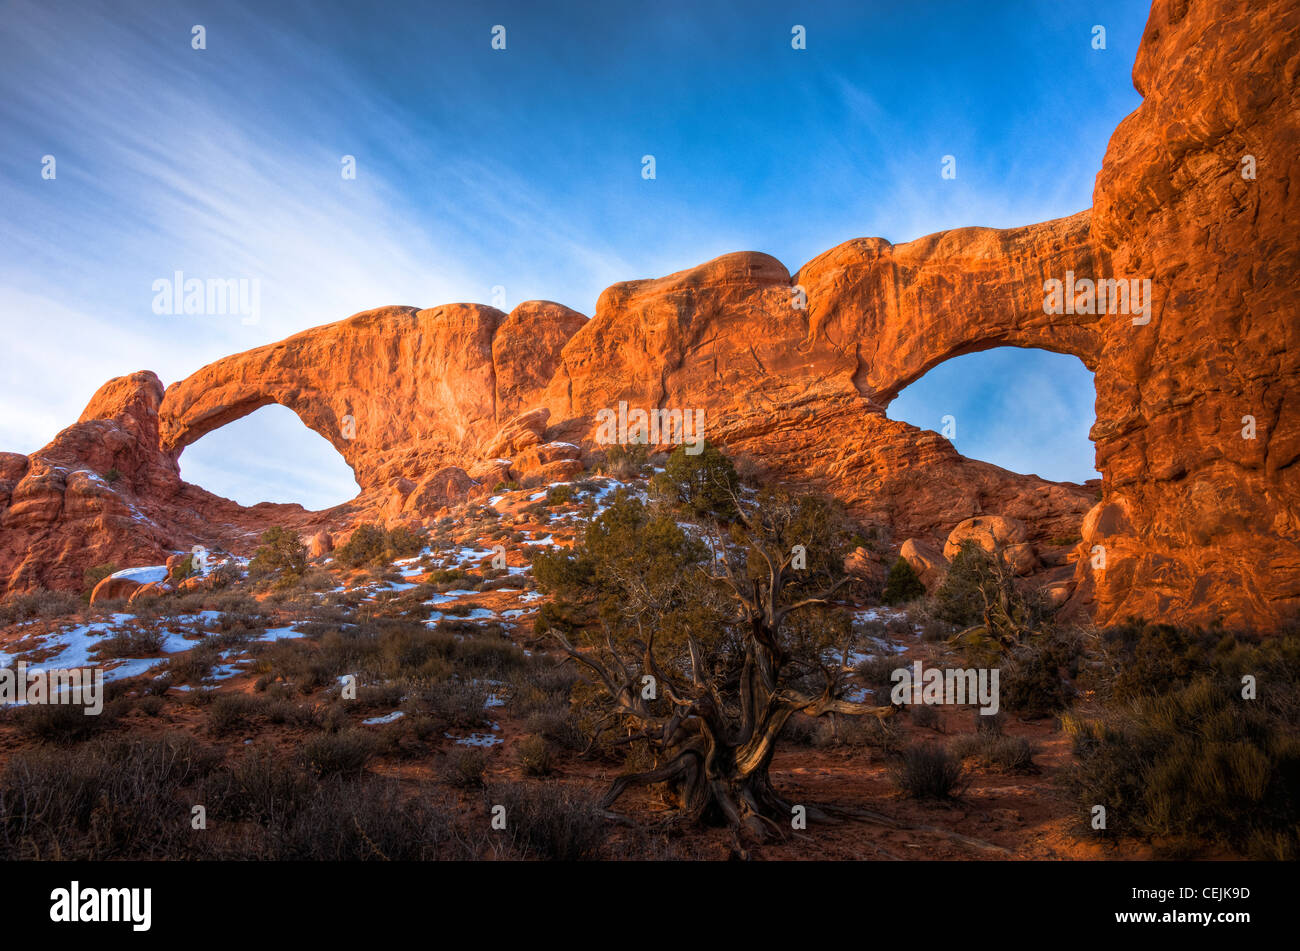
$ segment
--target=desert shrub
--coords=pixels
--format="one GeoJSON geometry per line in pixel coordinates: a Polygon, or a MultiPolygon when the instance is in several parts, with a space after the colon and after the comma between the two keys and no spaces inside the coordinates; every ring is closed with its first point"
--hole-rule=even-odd
{"type": "Polygon", "coordinates": [[[986,714],[976,710],[973,715],[973,719],[976,733],[989,733],[997,735],[1004,733],[1006,717],[1002,711],[986,714]]]}
{"type": "Polygon", "coordinates": [[[322,777],[337,775],[359,775],[376,751],[376,745],[373,737],[359,729],[353,728],[337,733],[321,733],[307,740],[302,747],[301,758],[303,765],[322,777]]]}
{"type": "Polygon", "coordinates": [[[1079,639],[1068,632],[1054,632],[1050,634],[1034,635],[1014,649],[1001,671],[999,690],[1001,704],[1007,709],[1029,717],[1045,716],[1066,708],[1075,693],[1070,680],[1077,674],[1082,651],[1079,639]]]}
{"type": "Polygon", "coordinates": [[[265,531],[260,538],[261,545],[255,552],[249,564],[249,576],[261,580],[276,579],[276,584],[286,586],[294,583],[303,575],[307,567],[306,550],[296,534],[285,528],[277,526],[265,531]]]}
{"type": "Polygon", "coordinates": [[[925,588],[911,564],[900,556],[894,561],[887,576],[882,598],[885,603],[891,605],[901,604],[924,596],[925,588]]]}
{"type": "Polygon", "coordinates": [[[208,709],[209,723],[212,730],[218,734],[225,734],[248,726],[249,722],[263,708],[258,698],[241,694],[225,694],[215,698],[208,709]]]}
{"type": "Polygon", "coordinates": [[[959,760],[973,760],[979,765],[988,769],[1011,772],[1026,772],[1034,769],[1033,756],[1036,751],[1034,746],[1027,738],[1007,736],[988,730],[957,736],[949,743],[949,750],[959,760]]]}
{"type": "Polygon", "coordinates": [[[234,560],[225,560],[209,570],[206,576],[206,582],[212,590],[222,590],[238,583],[243,580],[243,572],[234,560]]]}
{"type": "Polygon", "coordinates": [[[385,562],[386,533],[380,526],[364,523],[356,527],[346,542],[334,551],[335,560],[340,564],[350,567],[356,567],[385,562]]]}
{"type": "Polygon", "coordinates": [[[927,618],[922,622],[921,636],[923,641],[930,643],[946,640],[954,635],[957,631],[956,627],[950,623],[937,618],[927,618]]]}
{"type": "Polygon", "coordinates": [[[165,705],[165,700],[160,696],[151,694],[141,697],[136,703],[136,708],[149,717],[155,717],[159,715],[165,705]]]}
{"type": "Polygon", "coordinates": [[[100,713],[93,715],[87,712],[84,706],[77,704],[47,704],[31,704],[15,708],[10,713],[16,726],[21,733],[31,738],[45,742],[64,744],[82,741],[114,725],[121,710],[119,705],[107,702],[100,713]]]}
{"type": "Polygon", "coordinates": [[[269,826],[283,823],[304,807],[316,784],[314,776],[304,771],[269,747],[257,746],[248,749],[235,759],[229,767],[208,777],[203,784],[204,801],[212,815],[231,820],[249,820],[269,826]]]}
{"type": "Polygon", "coordinates": [[[553,755],[544,737],[537,735],[533,735],[523,738],[517,745],[516,749],[518,762],[525,775],[534,776],[542,776],[549,775],[553,768],[553,755]]]}
{"type": "Polygon", "coordinates": [[[669,457],[662,473],[657,474],[652,481],[652,488],[656,495],[676,506],[681,506],[694,515],[727,518],[736,514],[734,497],[739,488],[739,480],[732,462],[715,446],[706,440],[698,453],[690,453],[685,445],[678,446],[669,457]]]}
{"type": "Polygon", "coordinates": [[[121,472],[116,467],[112,467],[105,473],[103,475],[104,480],[111,485],[117,482],[121,477],[121,472]]]}
{"type": "Polygon", "coordinates": [[[879,719],[873,716],[845,718],[843,729],[845,742],[850,746],[874,748],[891,755],[900,754],[905,747],[904,739],[898,728],[889,721],[879,719]]]}
{"type": "Polygon", "coordinates": [[[267,858],[278,861],[423,861],[476,858],[473,848],[452,825],[450,810],[418,798],[405,797],[397,781],[371,777],[357,782],[322,781],[290,817],[272,827],[267,858]]]}
{"type": "Polygon", "coordinates": [[[489,806],[500,805],[505,807],[507,830],[516,851],[524,858],[565,861],[594,858],[605,835],[605,819],[596,801],[579,791],[554,783],[539,784],[505,783],[485,789],[484,800],[489,806]]]}
{"type": "Polygon", "coordinates": [[[210,675],[213,668],[219,660],[221,650],[217,645],[210,642],[201,642],[186,652],[173,655],[167,661],[166,672],[174,683],[197,685],[210,675]]]}
{"type": "Polygon", "coordinates": [[[1300,720],[1297,716],[1296,680],[1266,679],[1281,672],[1293,647],[1280,645],[1259,650],[1254,665],[1266,687],[1255,700],[1242,699],[1240,678],[1218,669],[1160,693],[1143,695],[1109,709],[1096,719],[1062,718],[1080,761],[1067,780],[1083,811],[1099,804],[1107,807],[1107,833],[1173,840],[1191,851],[1212,843],[1260,857],[1300,858],[1300,720]]]}
{"type": "Polygon", "coordinates": [[[615,444],[607,447],[604,452],[604,459],[601,468],[605,473],[622,482],[627,482],[639,477],[645,469],[649,455],[649,447],[641,444],[620,445],[615,444]]]}
{"type": "Polygon", "coordinates": [[[320,568],[310,568],[291,585],[287,587],[286,592],[292,594],[301,594],[311,592],[319,592],[332,590],[338,585],[334,576],[327,570],[320,568]]]}
{"type": "Polygon", "coordinates": [[[959,785],[963,776],[962,764],[945,749],[939,746],[913,745],[904,750],[901,759],[893,766],[891,771],[895,782],[900,790],[912,798],[948,799],[959,793],[959,785]]]}
{"type": "Polygon", "coordinates": [[[158,739],[126,741],[101,738],[71,750],[45,748],[13,754],[0,773],[0,858],[86,860],[172,858],[179,859],[208,857],[211,846],[210,834],[190,828],[190,802],[178,793],[200,781],[213,768],[218,758],[186,736],[171,735],[158,739]]]}
{"type": "Polygon", "coordinates": [[[481,750],[471,747],[458,747],[449,754],[444,778],[452,785],[463,788],[481,788],[485,783],[485,775],[489,757],[481,750]]]}
{"type": "Polygon", "coordinates": [[[901,666],[901,662],[894,656],[883,654],[877,654],[863,660],[856,665],[855,672],[858,682],[871,691],[877,705],[891,702],[891,695],[894,684],[893,672],[901,666]]]}
{"type": "Polygon", "coordinates": [[[1175,687],[1189,684],[1195,677],[1208,673],[1228,658],[1239,646],[1238,638],[1220,631],[1147,622],[1138,618],[1103,631],[1103,644],[1115,671],[1112,683],[1114,696],[1121,700],[1164,694],[1175,687]]]}
{"type": "Polygon", "coordinates": [[[133,628],[120,631],[107,638],[100,640],[96,645],[94,651],[98,659],[119,658],[143,658],[157,655],[161,653],[166,640],[166,633],[161,630],[133,628]]]}
{"type": "Polygon", "coordinates": [[[29,592],[10,596],[0,603],[0,626],[35,619],[57,617],[77,613],[84,607],[83,602],[74,595],[66,592],[43,589],[36,589],[29,592]]]}
{"type": "Polygon", "coordinates": [[[523,666],[527,661],[522,649],[504,638],[482,637],[469,637],[455,643],[455,664],[458,671],[473,676],[501,679],[508,676],[510,672],[523,666]]]}
{"type": "Polygon", "coordinates": [[[911,721],[915,726],[939,731],[941,726],[941,720],[939,712],[934,706],[923,704],[909,706],[911,721]]]}
{"type": "Polygon", "coordinates": [[[570,503],[574,498],[575,494],[572,485],[568,484],[552,485],[548,490],[545,501],[547,506],[554,507],[570,503]]]}
{"type": "Polygon", "coordinates": [[[1006,566],[972,539],[966,539],[953,559],[944,578],[931,599],[930,612],[933,617],[965,629],[980,625],[980,634],[993,650],[1013,644],[1029,631],[1037,627],[1043,620],[1043,606],[1039,598],[1025,596],[1006,566]]]}
{"type": "Polygon", "coordinates": [[[484,719],[484,708],[488,693],[486,688],[475,683],[459,679],[448,679],[413,691],[404,705],[408,715],[421,715],[431,717],[445,728],[449,727],[472,728],[481,725],[484,719]]]}
{"type": "Polygon", "coordinates": [[[580,751],[587,747],[589,738],[576,717],[568,710],[566,703],[566,708],[561,710],[538,711],[531,714],[526,721],[526,729],[565,749],[572,751],[580,751]]]}
{"type": "Polygon", "coordinates": [[[249,727],[254,721],[263,719],[274,724],[310,725],[316,722],[316,715],[310,708],[279,697],[229,693],[218,695],[209,707],[209,724],[215,733],[224,734],[249,727]]]}
{"type": "Polygon", "coordinates": [[[193,554],[187,556],[179,562],[174,565],[168,574],[168,582],[175,584],[190,576],[195,570],[194,565],[193,554]]]}

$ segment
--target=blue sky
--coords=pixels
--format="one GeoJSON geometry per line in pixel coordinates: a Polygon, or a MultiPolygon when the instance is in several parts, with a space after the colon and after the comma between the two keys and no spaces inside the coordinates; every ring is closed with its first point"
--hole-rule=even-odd
{"type": "MultiPolygon", "coordinates": [[[[791,269],[850,237],[877,235],[899,242],[961,225],[1015,226],[1085,209],[1111,131],[1139,102],[1129,75],[1148,9],[1144,2],[875,3],[351,3],[7,3],[0,35],[0,294],[0,449],[31,452],[72,421],[107,377],[150,368],[170,384],[211,360],[379,305],[487,301],[503,285],[507,309],[528,298],[554,299],[590,315],[600,290],[616,281],[667,274],[733,250],[763,250],[791,269]],[[192,277],[259,280],[260,316],[154,314],[153,282],[179,270],[192,277]],[[957,157],[957,180],[939,177],[941,156],[957,157]],[[792,25],[806,26],[807,50],[791,50],[792,25]],[[657,180],[641,179],[642,155],[655,155],[657,180]],[[1093,24],[1106,27],[1107,50],[1091,49],[1093,24]],[[206,27],[206,50],[191,49],[192,25],[206,27]],[[490,49],[495,24],[506,26],[506,50],[490,49]],[[356,180],[340,176],[342,156],[356,156],[356,180]],[[55,156],[56,178],[42,179],[42,156],[55,156]]],[[[1029,351],[992,352],[941,365],[899,397],[890,414],[932,429],[953,412],[961,451],[1019,470],[1075,480],[1092,476],[1092,380],[1077,360],[1029,351]]],[[[266,500],[334,504],[356,491],[343,460],[285,409],[267,408],[192,445],[180,460],[185,478],[246,503],[266,500]]]]}

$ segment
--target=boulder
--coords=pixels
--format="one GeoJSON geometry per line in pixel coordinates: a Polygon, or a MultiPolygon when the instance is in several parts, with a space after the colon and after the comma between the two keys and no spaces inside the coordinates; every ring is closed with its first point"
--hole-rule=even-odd
{"type": "Polygon", "coordinates": [[[906,540],[900,548],[899,555],[911,566],[928,590],[933,590],[942,580],[948,568],[949,561],[938,544],[929,538],[914,538],[906,540]]]}

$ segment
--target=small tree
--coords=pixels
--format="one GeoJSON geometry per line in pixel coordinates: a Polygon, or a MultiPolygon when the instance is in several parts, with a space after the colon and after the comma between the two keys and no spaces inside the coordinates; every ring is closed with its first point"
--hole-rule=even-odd
{"type": "Polygon", "coordinates": [[[925,588],[912,566],[906,559],[898,557],[889,570],[882,596],[885,603],[891,605],[901,604],[922,597],[925,593],[925,588]]]}
{"type": "Polygon", "coordinates": [[[368,523],[363,523],[355,528],[347,542],[334,552],[336,561],[348,567],[385,564],[397,558],[418,554],[424,546],[424,538],[404,526],[398,526],[390,530],[368,523]]]}
{"type": "MultiPolygon", "coordinates": [[[[843,700],[843,665],[851,629],[844,611],[834,610],[828,599],[849,579],[842,569],[848,527],[828,500],[769,493],[748,504],[731,493],[732,522],[710,521],[706,544],[688,536],[669,515],[654,515],[633,498],[621,497],[587,528],[572,551],[550,557],[564,560],[537,574],[540,584],[557,583],[556,593],[583,594],[598,603],[600,635],[573,642],[560,631],[550,632],[582,668],[595,696],[603,698],[597,733],[616,732],[619,744],[644,744],[654,765],[618,776],[602,802],[608,810],[629,788],[663,783],[687,820],[719,821],[759,838],[791,827],[792,805],[773,788],[768,772],[782,728],[793,713],[889,716],[893,707],[872,707],[843,700]]],[[[828,813],[808,805],[806,813],[814,818],[828,813]]]]}
{"type": "Polygon", "coordinates": [[[734,465],[717,447],[705,441],[697,454],[689,453],[684,445],[674,450],[666,462],[664,471],[655,477],[652,488],[671,503],[683,506],[696,516],[728,518],[735,514],[735,498],[740,484],[734,465]]]}
{"type": "Polygon", "coordinates": [[[1025,597],[1001,551],[988,552],[971,538],[962,543],[934,597],[935,616],[963,628],[949,642],[965,649],[968,657],[980,665],[992,664],[1031,639],[1041,637],[1037,628],[1042,619],[1040,605],[1025,597]]]}
{"type": "Polygon", "coordinates": [[[284,527],[276,526],[265,531],[260,538],[261,546],[256,550],[249,566],[249,575],[258,578],[278,577],[280,584],[288,584],[305,574],[307,563],[306,550],[296,534],[284,527]]]}

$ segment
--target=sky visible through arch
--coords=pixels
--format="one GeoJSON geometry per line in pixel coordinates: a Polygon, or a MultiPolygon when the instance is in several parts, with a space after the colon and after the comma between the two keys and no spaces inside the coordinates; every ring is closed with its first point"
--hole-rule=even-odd
{"type": "MultiPolygon", "coordinates": [[[[1114,126],[1140,103],[1129,76],[1149,6],[1141,0],[788,4],[706,2],[441,4],[8,2],[0,37],[0,299],[0,450],[32,452],[77,418],[92,393],[109,377],[149,368],[170,384],[211,361],[377,305],[487,301],[503,286],[506,310],[529,298],[554,299],[590,315],[601,289],[617,281],[663,275],[735,250],[767,251],[790,269],[851,237],[879,235],[897,243],[958,225],[1016,226],[1071,214],[1091,204],[1092,184],[1114,126]],[[259,319],[155,314],[153,282],[179,272],[204,278],[257,278],[261,292],[259,319]],[[792,25],[806,27],[807,50],[791,50],[792,25]],[[940,178],[942,156],[956,156],[957,179],[940,178]],[[191,49],[192,25],[206,27],[206,50],[191,49]],[[340,176],[342,156],[356,156],[356,180],[340,176]],[[490,48],[495,24],[506,26],[506,50],[490,48]],[[656,180],[641,178],[644,154],[656,156],[656,180]],[[1106,27],[1106,50],[1092,49],[1093,26],[1106,27]],[[42,178],[43,156],[56,157],[57,177],[42,178]]],[[[1091,379],[1080,366],[1081,397],[1057,401],[1060,365],[1026,350],[1015,373],[997,372],[993,389],[939,366],[900,397],[890,414],[933,429],[944,412],[959,418],[958,449],[1020,471],[1078,480],[1092,477],[1091,447],[1077,435],[1093,422],[1091,379]],[[1027,431],[1021,420],[1047,410],[1058,414],[1023,451],[997,442],[977,453],[966,433],[1027,431]],[[981,425],[1009,406],[1012,420],[981,425]]],[[[264,411],[188,447],[181,463],[186,478],[242,501],[293,500],[317,507],[350,498],[356,487],[334,450],[300,424],[264,411]]]]}

